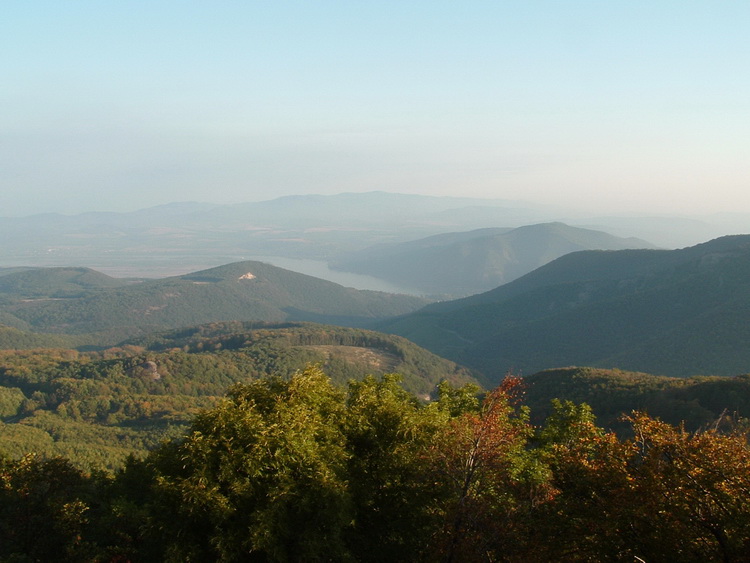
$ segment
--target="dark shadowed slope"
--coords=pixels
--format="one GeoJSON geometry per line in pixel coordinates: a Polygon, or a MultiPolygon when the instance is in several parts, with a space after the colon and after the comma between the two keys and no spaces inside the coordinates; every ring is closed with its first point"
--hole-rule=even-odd
{"type": "Polygon", "coordinates": [[[495,379],[510,369],[530,373],[548,368],[569,365],[603,366],[680,376],[696,374],[736,374],[750,371],[750,272],[750,235],[725,237],[693,247],[672,251],[643,250],[589,251],[570,254],[495,290],[460,300],[434,304],[418,312],[386,323],[382,329],[400,334],[441,355],[480,370],[495,379]]]}

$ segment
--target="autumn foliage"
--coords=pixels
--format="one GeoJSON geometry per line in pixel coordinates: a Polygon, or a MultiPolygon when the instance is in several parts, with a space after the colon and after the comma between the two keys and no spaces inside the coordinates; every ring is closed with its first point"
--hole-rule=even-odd
{"type": "Polygon", "coordinates": [[[221,404],[198,415],[188,435],[155,449],[145,460],[132,459],[118,475],[86,475],[62,460],[0,460],[0,560],[177,561],[442,561],[446,562],[623,561],[750,561],[750,454],[746,433],[739,424],[727,432],[714,427],[691,433],[637,412],[625,416],[632,435],[625,439],[598,427],[589,407],[556,400],[545,423],[535,428],[523,403],[523,381],[512,376],[479,400],[477,387],[440,384],[438,400],[425,404],[401,388],[397,376],[368,377],[341,390],[314,366],[288,379],[266,378],[235,386],[221,404]]]}

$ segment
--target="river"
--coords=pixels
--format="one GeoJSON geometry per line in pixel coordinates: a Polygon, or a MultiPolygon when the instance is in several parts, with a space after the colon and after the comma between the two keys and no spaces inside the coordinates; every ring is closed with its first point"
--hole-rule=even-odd
{"type": "Polygon", "coordinates": [[[318,260],[292,258],[276,256],[249,256],[244,259],[263,262],[292,271],[327,280],[344,286],[362,290],[370,290],[421,296],[423,292],[412,288],[402,287],[372,276],[339,271],[330,269],[326,262],[318,260]]]}

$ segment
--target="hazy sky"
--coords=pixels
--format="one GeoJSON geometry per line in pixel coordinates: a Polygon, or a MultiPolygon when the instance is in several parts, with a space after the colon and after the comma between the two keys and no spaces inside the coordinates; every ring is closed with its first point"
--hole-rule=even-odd
{"type": "Polygon", "coordinates": [[[740,0],[454,1],[325,1],[150,1],[5,0],[0,21],[0,217],[50,211],[130,210],[173,201],[242,202],[291,194],[381,190],[412,193],[523,199],[591,208],[688,213],[719,210],[750,211],[750,2],[740,0]]]}

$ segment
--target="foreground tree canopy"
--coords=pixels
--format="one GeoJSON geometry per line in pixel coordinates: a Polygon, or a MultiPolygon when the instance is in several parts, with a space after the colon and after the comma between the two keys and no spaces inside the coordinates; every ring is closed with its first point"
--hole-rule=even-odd
{"type": "Polygon", "coordinates": [[[0,561],[535,561],[745,561],[750,559],[750,455],[746,434],[738,429],[721,432],[714,428],[691,433],[636,412],[627,417],[633,437],[625,440],[598,427],[588,406],[555,400],[545,424],[534,428],[522,403],[522,381],[512,377],[479,400],[477,387],[439,384],[439,399],[425,405],[401,387],[398,376],[368,377],[341,390],[319,368],[311,367],[288,379],[270,377],[234,386],[220,404],[196,416],[188,435],[156,448],[144,459],[131,458],[121,472],[85,474],[64,459],[43,459],[30,455],[18,460],[0,460],[0,561]]]}

